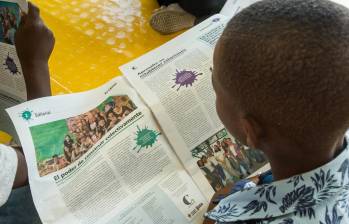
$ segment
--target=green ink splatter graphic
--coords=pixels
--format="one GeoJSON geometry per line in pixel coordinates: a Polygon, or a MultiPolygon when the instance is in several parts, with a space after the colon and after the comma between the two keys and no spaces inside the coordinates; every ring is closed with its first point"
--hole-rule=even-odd
{"type": "Polygon", "coordinates": [[[134,149],[135,151],[136,149],[138,154],[143,148],[147,149],[148,147],[152,147],[156,142],[159,135],[161,135],[161,133],[159,133],[153,130],[151,130],[146,127],[143,129],[139,129],[141,128],[137,127],[138,129],[135,140],[137,145],[134,149]]]}
{"type": "Polygon", "coordinates": [[[21,116],[23,120],[28,121],[32,119],[32,111],[26,110],[24,111],[19,115],[21,116]]]}

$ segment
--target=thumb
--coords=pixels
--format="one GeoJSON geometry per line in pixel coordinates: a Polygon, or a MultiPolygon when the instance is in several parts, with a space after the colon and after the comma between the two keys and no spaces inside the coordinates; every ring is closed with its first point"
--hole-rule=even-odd
{"type": "Polygon", "coordinates": [[[26,23],[28,15],[27,14],[23,14],[20,20],[19,27],[20,28],[21,27],[26,23]]]}
{"type": "Polygon", "coordinates": [[[38,20],[40,17],[40,11],[38,7],[30,2],[28,4],[29,11],[28,9],[28,18],[33,21],[38,20]]]}

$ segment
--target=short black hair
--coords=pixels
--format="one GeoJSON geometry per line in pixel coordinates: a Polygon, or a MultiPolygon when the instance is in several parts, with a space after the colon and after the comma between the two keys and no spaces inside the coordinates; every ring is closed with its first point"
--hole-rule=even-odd
{"type": "Polygon", "coordinates": [[[218,77],[224,88],[229,90],[239,107],[247,113],[252,114],[259,122],[277,127],[283,133],[300,142],[313,138],[324,137],[333,138],[345,132],[349,126],[349,10],[344,6],[325,0],[265,0],[256,3],[243,10],[229,22],[220,40],[221,48],[218,60],[221,66],[218,77]]]}

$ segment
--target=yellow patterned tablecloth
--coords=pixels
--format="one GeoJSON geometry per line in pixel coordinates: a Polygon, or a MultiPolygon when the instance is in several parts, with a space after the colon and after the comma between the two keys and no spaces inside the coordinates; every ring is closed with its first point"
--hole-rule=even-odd
{"type": "Polygon", "coordinates": [[[158,6],[155,0],[33,0],[33,2],[39,6],[43,17],[47,25],[53,30],[56,37],[56,46],[50,62],[51,74],[51,79],[53,94],[58,94],[82,91],[97,87],[112,78],[120,74],[118,67],[123,64],[139,56],[173,38],[175,36],[162,36],[151,29],[148,22],[151,14],[158,6]]]}

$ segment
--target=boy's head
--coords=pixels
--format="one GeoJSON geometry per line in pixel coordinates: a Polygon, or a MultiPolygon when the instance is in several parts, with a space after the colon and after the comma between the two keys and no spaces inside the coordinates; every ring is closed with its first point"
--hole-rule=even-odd
{"type": "Polygon", "coordinates": [[[238,140],[253,147],[262,147],[265,142],[275,141],[279,138],[303,147],[318,143],[332,144],[335,139],[344,134],[349,125],[349,10],[343,6],[324,0],[264,0],[253,5],[239,13],[230,21],[216,47],[214,62],[213,82],[217,96],[217,111],[223,122],[229,130],[238,140]]]}

